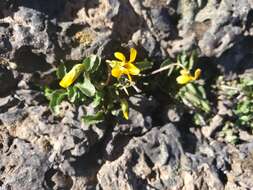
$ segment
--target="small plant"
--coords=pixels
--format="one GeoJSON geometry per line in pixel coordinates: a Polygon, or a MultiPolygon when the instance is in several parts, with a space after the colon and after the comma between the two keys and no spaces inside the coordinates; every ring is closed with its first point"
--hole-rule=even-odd
{"type": "Polygon", "coordinates": [[[253,82],[252,77],[246,76],[248,77],[242,78],[240,79],[240,83],[238,86],[240,90],[240,95],[236,97],[238,101],[236,106],[234,110],[233,110],[237,117],[238,117],[237,124],[250,127],[253,131],[253,82]]]}
{"type": "Polygon", "coordinates": [[[63,100],[67,100],[72,103],[78,105],[82,104],[87,105],[92,104],[92,105],[96,111],[94,115],[87,115],[82,118],[89,123],[95,123],[103,120],[104,112],[103,114],[104,109],[103,98],[103,91],[100,90],[99,83],[92,82],[93,78],[97,78],[97,72],[101,64],[101,59],[95,55],[91,55],[91,56],[85,59],[82,63],[74,65],[71,70],[67,72],[67,67],[62,63],[58,68],[56,72],[57,78],[60,79],[59,85],[63,88],[54,90],[47,88],[45,90],[45,95],[50,101],[49,106],[53,113],[57,114],[61,113],[60,112],[59,106],[63,100]]]}
{"type": "MultiPolygon", "coordinates": [[[[140,91],[132,77],[140,76],[141,72],[152,68],[153,63],[146,60],[136,63],[137,51],[131,47],[128,61],[122,52],[115,52],[114,55],[116,59],[103,61],[97,55],[92,55],[84,59],[83,62],[75,65],[71,68],[67,69],[66,65],[62,64],[57,68],[56,75],[60,81],[58,85],[62,88],[53,90],[48,88],[45,89],[45,95],[50,100],[49,107],[56,114],[60,114],[60,105],[63,100],[66,100],[73,104],[78,105],[91,106],[94,113],[86,112],[82,119],[86,124],[94,124],[103,121],[106,115],[110,114],[116,116],[122,115],[127,120],[129,117],[129,106],[128,104],[129,88],[135,89],[130,91],[132,96],[132,92],[140,92],[140,91]]],[[[204,116],[210,112],[211,108],[206,96],[205,90],[202,83],[198,81],[201,73],[201,69],[195,69],[194,54],[193,52],[189,58],[186,53],[178,56],[176,63],[172,63],[169,59],[165,60],[161,65],[160,69],[154,71],[149,75],[142,75],[145,76],[150,76],[167,70],[167,76],[173,79],[170,81],[176,81],[175,89],[171,90],[173,94],[173,98],[178,101],[183,103],[187,107],[189,111],[194,113],[194,120],[196,124],[203,125],[205,122],[204,116]]]]}
{"type": "Polygon", "coordinates": [[[201,72],[202,71],[198,68],[195,70],[194,75],[191,75],[190,72],[194,68],[195,64],[195,53],[192,53],[190,57],[187,60],[187,56],[183,54],[183,55],[178,57],[178,62],[183,65],[186,69],[180,71],[181,76],[177,77],[177,82],[180,84],[184,84],[184,85],[180,87],[178,92],[177,94],[177,98],[181,100],[189,109],[193,110],[193,114],[194,114],[193,118],[196,125],[202,126],[207,124],[206,121],[207,115],[210,114],[211,110],[210,104],[208,99],[206,93],[203,82],[197,81],[197,79],[199,79],[201,72]]]}
{"type": "Polygon", "coordinates": [[[195,124],[200,125],[206,125],[205,117],[210,114],[211,110],[210,104],[207,98],[203,82],[197,81],[200,77],[202,69],[198,68],[194,70],[195,64],[195,59],[196,55],[194,51],[189,57],[185,52],[177,57],[177,62],[173,63],[168,59],[161,64],[161,68],[152,73],[155,74],[167,70],[167,76],[170,77],[176,76],[175,80],[176,80],[179,85],[177,88],[173,89],[174,93],[172,93],[173,98],[174,96],[188,108],[188,110],[194,113],[194,120],[195,124]],[[192,75],[192,71],[194,71],[193,73],[192,75]]]}
{"type": "MultiPolygon", "coordinates": [[[[82,118],[85,123],[90,124],[102,122],[107,114],[111,114],[117,116],[121,114],[125,119],[128,119],[129,111],[127,97],[129,95],[128,88],[132,87],[137,90],[135,83],[132,78],[132,75],[137,76],[144,68],[139,69],[134,63],[138,52],[133,47],[130,50],[130,58],[128,62],[123,54],[117,51],[114,55],[119,60],[106,60],[106,62],[102,62],[101,58],[95,55],[92,55],[84,59],[83,62],[75,65],[68,71],[66,65],[62,64],[59,66],[56,72],[57,77],[60,81],[59,84],[62,88],[53,90],[48,88],[45,89],[45,95],[49,100],[49,106],[53,113],[58,114],[60,113],[60,105],[63,100],[66,100],[76,105],[92,106],[94,113],[91,114],[87,113],[82,118]],[[113,80],[112,76],[116,78],[113,80]]],[[[143,65],[152,64],[147,62],[143,65]]]]}
{"type": "Polygon", "coordinates": [[[222,82],[225,83],[220,86],[220,87],[223,92],[226,96],[226,97],[232,101],[233,101],[235,106],[233,106],[232,110],[236,118],[236,121],[235,125],[249,127],[252,131],[253,129],[253,80],[252,76],[248,75],[241,75],[238,80],[228,81],[222,82]]]}
{"type": "Polygon", "coordinates": [[[238,143],[239,139],[239,136],[238,131],[234,126],[234,124],[228,121],[224,124],[226,125],[223,127],[221,132],[219,132],[218,137],[219,137],[223,139],[227,142],[233,144],[234,144],[238,143]]]}

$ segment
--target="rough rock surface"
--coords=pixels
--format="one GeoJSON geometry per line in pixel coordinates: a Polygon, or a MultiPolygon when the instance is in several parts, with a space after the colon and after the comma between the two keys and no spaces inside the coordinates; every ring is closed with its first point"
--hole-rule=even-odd
{"type": "Polygon", "coordinates": [[[102,188],[106,190],[113,189],[144,189],[148,188],[152,189],[164,189],[171,188],[174,186],[178,187],[182,186],[182,180],[179,178],[177,173],[180,167],[181,161],[183,158],[183,151],[179,141],[180,135],[173,125],[167,125],[161,128],[154,128],[143,136],[131,139],[125,148],[123,154],[118,158],[112,162],[108,161],[102,166],[98,174],[98,180],[102,188]]]}
{"type": "Polygon", "coordinates": [[[0,0],[0,154],[0,190],[26,190],[62,189],[66,190],[93,189],[116,190],[120,189],[145,190],[167,189],[200,190],[204,189],[217,190],[248,190],[253,188],[253,154],[252,135],[239,145],[235,146],[216,141],[212,136],[218,126],[219,117],[215,118],[213,128],[199,130],[195,129],[185,130],[168,122],[180,122],[181,115],[175,115],[172,108],[165,126],[155,122],[157,118],[168,117],[159,107],[158,99],[141,95],[130,98],[131,108],[129,123],[121,121],[119,125],[112,126],[105,122],[100,125],[88,127],[79,122],[84,107],[73,107],[65,102],[61,105],[62,117],[53,117],[48,109],[46,101],[37,85],[51,85],[52,73],[55,66],[62,62],[77,62],[90,53],[96,53],[104,57],[125,46],[136,46],[140,51],[139,57],[149,56],[161,60],[167,56],[176,57],[177,53],[194,48],[198,49],[200,55],[224,67],[227,72],[252,67],[253,55],[253,0],[247,0],[132,0],[0,0]]]}
{"type": "Polygon", "coordinates": [[[0,150],[1,154],[0,167],[1,175],[0,179],[1,183],[1,189],[29,189],[34,190],[39,189],[43,189],[44,184],[45,180],[45,172],[49,169],[50,165],[48,160],[47,153],[38,148],[37,146],[27,142],[18,138],[13,137],[5,131],[1,131],[0,140],[1,148],[0,150]]]}
{"type": "Polygon", "coordinates": [[[154,98],[152,97],[148,98],[144,96],[138,95],[137,95],[133,97],[130,97],[130,105],[129,118],[131,118],[127,121],[125,120],[119,121],[119,125],[115,126],[113,130],[122,134],[127,135],[141,135],[145,133],[150,129],[152,128],[152,117],[153,113],[157,108],[157,104],[154,98]]]}

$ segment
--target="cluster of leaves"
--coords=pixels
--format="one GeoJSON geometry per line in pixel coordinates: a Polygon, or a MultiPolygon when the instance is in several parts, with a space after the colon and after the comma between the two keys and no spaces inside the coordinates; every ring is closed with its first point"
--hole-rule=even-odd
{"type": "MultiPolygon", "coordinates": [[[[50,100],[49,107],[56,114],[61,114],[60,105],[63,100],[66,100],[73,104],[77,105],[92,106],[93,113],[85,113],[82,119],[86,124],[95,124],[104,120],[104,117],[108,114],[117,116],[121,115],[126,119],[128,119],[128,102],[127,98],[129,94],[127,88],[132,87],[139,93],[139,89],[135,86],[135,83],[130,75],[137,75],[141,72],[152,69],[153,63],[146,60],[139,62],[134,62],[136,57],[137,52],[134,48],[130,48],[130,58],[128,62],[121,52],[115,52],[115,57],[119,60],[106,60],[104,63],[99,56],[92,55],[84,59],[81,64],[77,64],[71,68],[73,69],[68,69],[65,64],[61,64],[56,71],[57,78],[61,80],[59,84],[64,88],[57,89],[45,88],[45,96],[50,100]]],[[[204,87],[204,83],[198,80],[201,70],[196,68],[195,62],[196,58],[196,53],[194,52],[189,55],[185,53],[182,54],[177,57],[176,63],[173,63],[170,59],[166,59],[161,65],[160,68],[147,75],[141,75],[144,76],[151,76],[158,73],[166,71],[166,77],[173,82],[169,84],[169,89],[162,89],[172,92],[172,98],[184,104],[188,111],[193,112],[194,116],[194,120],[197,125],[205,125],[205,116],[210,113],[211,110],[209,101],[208,101],[204,87]],[[195,70],[194,74],[191,73],[195,70]]],[[[151,83],[155,82],[151,79],[151,83]]]]}
{"type": "Polygon", "coordinates": [[[236,144],[239,140],[238,134],[238,130],[237,129],[239,128],[235,128],[233,123],[229,121],[227,121],[226,123],[225,121],[224,127],[223,127],[221,132],[218,135],[219,137],[223,139],[227,142],[232,144],[236,144]]]}
{"type": "MultiPolygon", "coordinates": [[[[91,56],[83,60],[82,64],[83,64],[85,69],[82,75],[76,80],[74,84],[65,89],[65,88],[58,89],[54,90],[47,88],[45,90],[45,96],[50,100],[49,105],[50,108],[56,115],[60,113],[60,105],[63,100],[67,100],[72,103],[78,105],[82,104],[87,105],[91,104],[96,111],[93,115],[87,115],[82,117],[85,122],[90,124],[99,122],[103,120],[104,114],[107,109],[105,109],[103,88],[99,82],[104,77],[98,77],[100,73],[99,68],[101,65],[101,60],[98,56],[92,55],[91,56]],[[100,80],[91,80],[94,78],[98,79],[100,80]]],[[[60,81],[67,73],[67,67],[62,63],[58,68],[56,72],[57,77],[60,81]]]]}
{"type": "Polygon", "coordinates": [[[236,117],[236,123],[234,123],[238,126],[244,126],[253,129],[253,80],[252,76],[248,75],[243,75],[237,80],[227,82],[223,85],[221,87],[224,92],[227,96],[228,98],[234,102],[234,106],[232,109],[236,117]]]}
{"type": "MultiPolygon", "coordinates": [[[[130,82],[126,77],[122,77],[117,80],[113,80],[111,77],[110,69],[106,63],[102,62],[101,58],[95,55],[91,55],[83,60],[81,64],[76,64],[81,68],[83,68],[83,71],[80,71],[81,73],[73,83],[65,88],[55,89],[45,88],[45,95],[49,101],[49,107],[53,113],[57,115],[61,113],[60,105],[63,100],[66,100],[73,104],[77,105],[92,106],[93,113],[85,113],[82,119],[85,123],[89,125],[98,123],[103,121],[108,113],[117,116],[122,115],[126,120],[128,117],[128,102],[126,98],[126,93],[128,94],[127,88],[134,86],[134,82],[130,82]]],[[[62,80],[69,72],[65,64],[60,64],[56,72],[58,80],[62,80]]],[[[136,62],[136,64],[141,71],[143,71],[152,68],[152,63],[146,60],[140,62],[136,62]]]]}
{"type": "Polygon", "coordinates": [[[250,127],[253,129],[253,82],[252,78],[248,77],[244,78],[241,78],[240,81],[239,87],[240,89],[241,97],[237,97],[238,101],[235,109],[234,110],[235,113],[238,117],[238,124],[250,127]]]}
{"type": "MultiPolygon", "coordinates": [[[[183,103],[194,111],[194,120],[195,124],[200,126],[205,125],[206,125],[206,121],[205,119],[207,116],[211,111],[210,103],[207,97],[203,81],[194,81],[192,82],[187,84],[179,89],[177,96],[183,103]]],[[[184,54],[178,58],[178,62],[179,62],[183,65],[189,70],[193,70],[195,66],[196,54],[194,51],[189,58],[184,54]]]]}
{"type": "MultiPolygon", "coordinates": [[[[196,80],[192,80],[183,85],[177,85],[177,89],[173,89],[174,93],[171,95],[174,97],[185,105],[189,112],[193,112],[194,117],[193,118],[196,125],[206,125],[206,121],[205,119],[211,112],[211,108],[209,100],[207,98],[206,91],[204,87],[204,81],[196,80]]],[[[174,75],[178,76],[182,66],[186,70],[190,72],[196,69],[196,52],[192,52],[189,56],[185,53],[178,55],[176,64],[173,64],[171,60],[169,59],[165,60],[161,65],[161,68],[168,67],[167,76],[173,78],[174,75]],[[171,65],[172,67],[169,66],[171,65]]]]}
{"type": "Polygon", "coordinates": [[[202,126],[207,124],[206,121],[207,116],[211,113],[211,109],[209,100],[207,98],[205,90],[203,86],[199,84],[193,83],[188,83],[180,89],[178,93],[178,97],[189,109],[193,110],[194,114],[194,121],[196,125],[202,126]]]}

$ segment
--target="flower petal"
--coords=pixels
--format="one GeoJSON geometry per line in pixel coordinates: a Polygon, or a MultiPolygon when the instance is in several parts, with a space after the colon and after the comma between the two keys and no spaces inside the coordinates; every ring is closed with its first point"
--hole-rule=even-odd
{"type": "Polygon", "coordinates": [[[181,69],[183,70],[180,70],[180,74],[183,75],[189,75],[189,71],[185,69],[181,69]]]}
{"type": "Polygon", "coordinates": [[[60,82],[59,85],[64,88],[66,88],[70,86],[79,76],[84,70],[85,68],[86,67],[82,64],[78,64],[74,66],[63,78],[60,82]]]}
{"type": "Polygon", "coordinates": [[[111,72],[112,76],[118,78],[120,78],[123,73],[119,66],[117,66],[113,68],[111,72]]]}
{"type": "Polygon", "coordinates": [[[127,75],[129,81],[131,82],[132,80],[132,78],[128,70],[129,69],[124,68],[126,67],[121,67],[121,71],[123,75],[127,75]]]}
{"type": "Polygon", "coordinates": [[[127,63],[125,66],[125,67],[129,72],[129,74],[134,75],[138,75],[140,73],[140,69],[135,66],[135,65],[131,63],[127,63]]]}
{"type": "Polygon", "coordinates": [[[128,69],[123,67],[122,69],[122,73],[126,75],[127,75],[128,78],[131,83],[132,79],[132,78],[130,74],[128,69]]]}
{"type": "Polygon", "coordinates": [[[199,68],[195,70],[194,76],[194,80],[197,80],[199,77],[201,73],[201,68],[200,70],[199,68]]]}
{"type": "Polygon", "coordinates": [[[189,75],[181,75],[177,77],[176,80],[178,84],[185,84],[193,80],[191,76],[189,75]]]}
{"type": "Polygon", "coordinates": [[[126,60],[126,59],[123,53],[119,52],[115,52],[114,55],[117,59],[123,62],[127,61],[126,60]]]}
{"type": "Polygon", "coordinates": [[[137,54],[137,50],[135,48],[131,48],[130,51],[130,58],[129,62],[131,63],[135,61],[137,54]]]}
{"type": "Polygon", "coordinates": [[[107,63],[109,63],[110,67],[113,68],[120,65],[121,62],[114,60],[109,61],[111,60],[107,60],[107,63]]]}

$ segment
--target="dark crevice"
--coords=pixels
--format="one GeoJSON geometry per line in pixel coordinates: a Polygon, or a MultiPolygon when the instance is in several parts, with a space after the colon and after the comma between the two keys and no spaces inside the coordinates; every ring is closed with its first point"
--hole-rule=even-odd
{"type": "Polygon", "coordinates": [[[52,188],[56,185],[55,184],[52,180],[53,179],[51,179],[53,175],[58,171],[56,170],[51,168],[50,170],[49,168],[49,170],[45,172],[45,178],[44,176],[45,180],[45,184],[46,183],[45,185],[48,187],[50,188],[48,189],[54,189],[52,188]]]}
{"type": "Polygon", "coordinates": [[[134,10],[130,4],[128,0],[121,0],[120,3],[119,12],[117,16],[116,16],[112,19],[114,23],[118,23],[116,24],[114,24],[112,31],[112,38],[113,38],[120,41],[122,45],[123,42],[128,42],[131,38],[133,33],[134,33],[140,28],[145,28],[146,24],[146,22],[140,16],[136,14],[134,10]],[[121,21],[124,20],[124,22],[121,21]],[[124,19],[127,18],[129,19],[124,19]]]}
{"type": "Polygon", "coordinates": [[[5,170],[5,166],[3,166],[0,168],[0,172],[3,173],[5,170]]]}
{"type": "Polygon", "coordinates": [[[18,71],[26,73],[33,73],[37,71],[46,71],[50,69],[51,68],[49,64],[46,62],[45,55],[42,54],[38,55],[32,52],[31,48],[26,46],[22,46],[16,53],[15,56],[15,60],[18,67],[17,68],[18,71]]]}
{"type": "MultiPolygon", "coordinates": [[[[221,170],[217,169],[216,170],[216,171],[218,175],[219,178],[223,184],[224,185],[226,185],[228,181],[227,175],[221,170]]],[[[214,163],[212,164],[217,165],[216,160],[217,159],[214,159],[214,163]]]]}
{"type": "Polygon", "coordinates": [[[253,20],[253,10],[250,10],[247,17],[246,26],[246,30],[250,30],[248,29],[252,28],[253,20]]]}

